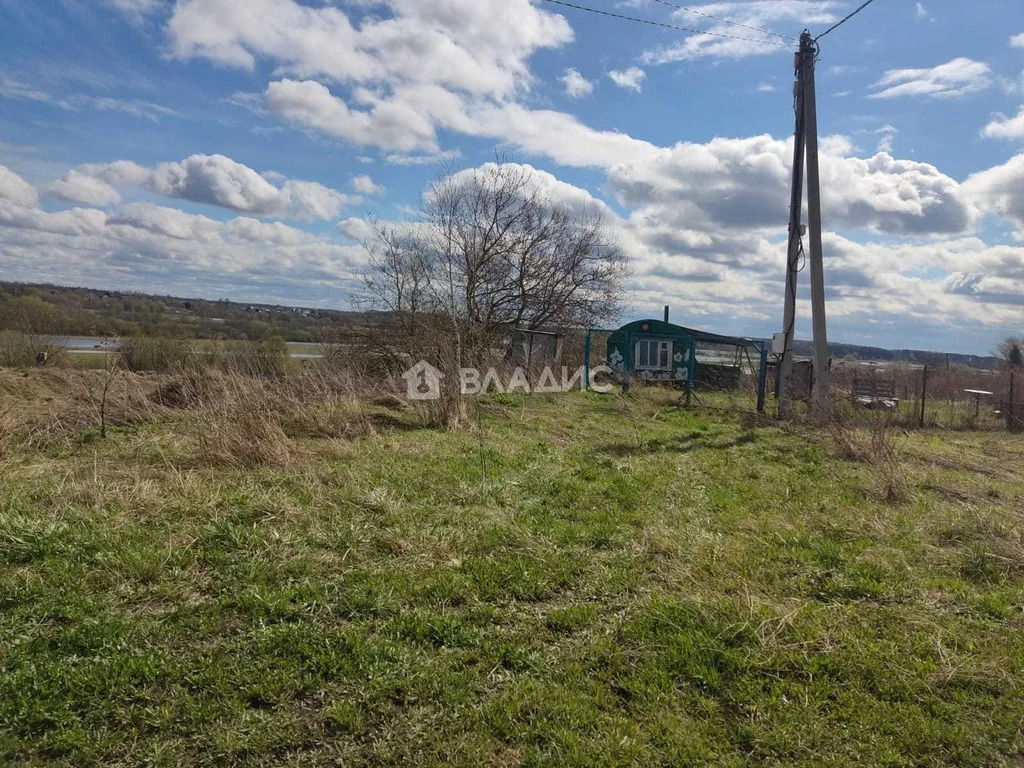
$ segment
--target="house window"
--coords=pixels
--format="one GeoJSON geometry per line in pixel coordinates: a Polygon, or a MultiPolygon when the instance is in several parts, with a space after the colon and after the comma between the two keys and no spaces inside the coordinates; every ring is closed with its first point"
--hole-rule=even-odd
{"type": "Polygon", "coordinates": [[[635,368],[640,370],[663,369],[669,369],[672,351],[672,342],[668,340],[656,340],[646,339],[637,342],[635,350],[635,368]]]}

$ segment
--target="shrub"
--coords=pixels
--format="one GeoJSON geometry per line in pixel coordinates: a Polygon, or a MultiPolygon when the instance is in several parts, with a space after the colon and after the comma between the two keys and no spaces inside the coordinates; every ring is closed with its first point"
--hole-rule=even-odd
{"type": "Polygon", "coordinates": [[[38,365],[40,361],[51,363],[58,359],[63,353],[63,348],[55,343],[51,337],[43,335],[24,333],[16,331],[0,331],[0,367],[28,367],[38,365]]]}
{"type": "Polygon", "coordinates": [[[286,342],[281,337],[273,337],[263,341],[226,341],[205,345],[198,349],[190,361],[193,365],[214,367],[226,373],[259,378],[283,376],[287,371],[289,356],[286,342]]]}
{"type": "Polygon", "coordinates": [[[160,337],[132,337],[121,341],[119,348],[120,359],[125,368],[133,372],[150,371],[168,371],[181,368],[190,352],[189,342],[179,339],[160,337]]]}

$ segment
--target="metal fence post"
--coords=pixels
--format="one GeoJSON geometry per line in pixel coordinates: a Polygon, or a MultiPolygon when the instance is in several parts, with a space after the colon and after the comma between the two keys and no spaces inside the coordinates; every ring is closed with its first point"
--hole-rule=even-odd
{"type": "Polygon", "coordinates": [[[928,367],[926,364],[923,369],[921,396],[921,401],[919,421],[919,426],[923,428],[925,419],[925,408],[927,388],[928,367]]]}
{"type": "Polygon", "coordinates": [[[586,336],[584,356],[584,374],[582,387],[583,391],[589,390],[590,363],[591,349],[592,329],[588,329],[586,336]]]}
{"type": "Polygon", "coordinates": [[[1007,429],[1011,431],[1015,430],[1017,418],[1016,417],[1014,384],[1015,382],[1015,373],[1012,369],[1010,372],[1008,413],[1007,418],[1007,429]]]}

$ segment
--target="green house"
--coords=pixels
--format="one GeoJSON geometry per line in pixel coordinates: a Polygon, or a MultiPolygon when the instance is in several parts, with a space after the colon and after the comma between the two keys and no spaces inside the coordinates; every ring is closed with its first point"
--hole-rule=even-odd
{"type": "MultiPolygon", "coordinates": [[[[722,335],[676,325],[662,320],[647,319],[629,323],[608,333],[605,363],[622,382],[637,381],[677,383],[685,388],[688,400],[695,390],[733,388],[739,384],[742,358],[745,354],[753,366],[750,351],[758,361],[758,411],[763,410],[767,362],[767,347],[764,341],[722,335]]],[[[587,335],[585,358],[588,379],[590,366],[591,336],[599,329],[591,329],[587,335]]]]}
{"type": "Polygon", "coordinates": [[[628,373],[634,378],[669,381],[685,382],[694,378],[696,358],[695,337],[684,328],[658,320],[640,320],[621,327],[610,335],[607,342],[606,363],[613,371],[628,373]]]}

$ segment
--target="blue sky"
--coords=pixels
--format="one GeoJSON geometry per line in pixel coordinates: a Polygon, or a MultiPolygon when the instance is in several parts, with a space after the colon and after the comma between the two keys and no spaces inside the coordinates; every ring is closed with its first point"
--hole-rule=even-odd
{"type": "MultiPolygon", "coordinates": [[[[443,168],[472,169],[503,153],[526,166],[551,198],[603,213],[632,264],[625,319],[657,314],[667,302],[676,321],[728,333],[768,335],[780,326],[791,134],[792,42],[747,27],[796,36],[805,27],[818,33],[857,6],[845,0],[751,0],[695,5],[689,11],[658,0],[579,0],[579,4],[711,33],[690,33],[602,17],[538,0],[176,0],[0,0],[0,267],[9,279],[346,308],[363,263],[367,217],[396,222],[408,219],[424,186],[443,168]]],[[[1024,23],[1017,0],[979,2],[879,0],[823,40],[817,74],[830,338],[859,344],[985,353],[1007,334],[1024,334],[1024,23]]],[[[805,279],[798,333],[809,332],[805,279]]]]}

